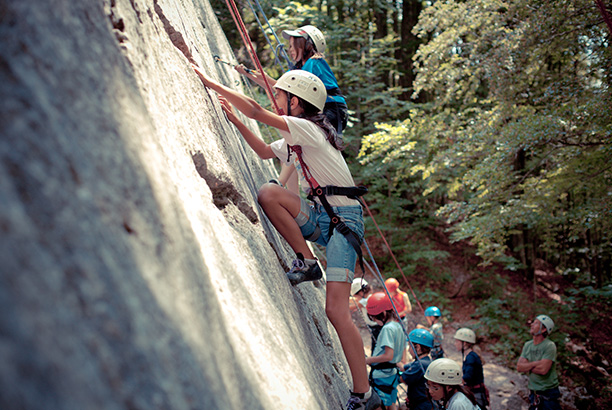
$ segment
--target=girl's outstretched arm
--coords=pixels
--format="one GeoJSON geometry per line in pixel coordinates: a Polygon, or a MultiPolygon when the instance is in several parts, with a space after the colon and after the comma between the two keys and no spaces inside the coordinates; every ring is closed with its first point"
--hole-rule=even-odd
{"type": "Polygon", "coordinates": [[[205,86],[212,89],[225,98],[240,111],[248,117],[264,123],[283,131],[288,131],[288,126],[282,117],[261,107],[255,100],[229,88],[217,83],[209,78],[196,66],[192,63],[192,67],[198,75],[205,86]]]}
{"type": "Polygon", "coordinates": [[[253,133],[246,125],[239,120],[233,111],[231,106],[225,97],[219,96],[222,108],[226,114],[230,122],[232,122],[239,130],[245,140],[260,158],[265,159],[275,158],[275,155],[269,144],[267,144],[253,133]]]}
{"type": "MultiPolygon", "coordinates": [[[[234,67],[237,72],[246,76],[255,82],[260,86],[265,87],[265,83],[263,78],[261,74],[257,71],[253,71],[250,73],[246,71],[246,67],[241,64],[234,67]]],[[[272,87],[276,84],[276,80],[264,73],[267,79],[269,85],[272,87]]]]}

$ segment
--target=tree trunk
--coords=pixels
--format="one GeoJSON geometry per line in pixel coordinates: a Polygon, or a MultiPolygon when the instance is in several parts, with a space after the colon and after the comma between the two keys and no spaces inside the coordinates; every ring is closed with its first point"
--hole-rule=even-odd
{"type": "Polygon", "coordinates": [[[404,0],[403,3],[401,27],[400,35],[401,39],[397,57],[398,62],[398,66],[401,70],[400,83],[401,87],[406,89],[402,96],[402,100],[409,100],[413,92],[413,84],[415,77],[412,58],[418,49],[420,42],[418,38],[411,31],[418,22],[418,18],[422,8],[422,2],[414,0],[404,0]]]}

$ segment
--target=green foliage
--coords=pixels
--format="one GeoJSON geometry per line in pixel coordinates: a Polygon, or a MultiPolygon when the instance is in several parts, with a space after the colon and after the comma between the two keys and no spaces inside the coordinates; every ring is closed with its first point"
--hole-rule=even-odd
{"type": "Polygon", "coordinates": [[[535,5],[528,1],[506,2],[491,0],[475,0],[468,2],[451,1],[434,3],[423,11],[415,31],[424,41],[415,56],[417,75],[414,85],[416,95],[425,93],[432,98],[431,104],[412,106],[409,119],[377,125],[378,131],[364,137],[360,158],[362,165],[393,170],[395,180],[422,174],[421,194],[440,193],[445,203],[436,212],[452,226],[453,239],[472,241],[485,263],[502,260],[511,269],[533,269],[535,257],[584,273],[599,286],[611,280],[610,261],[612,253],[608,232],[612,226],[612,173],[609,165],[612,158],[612,100],[610,91],[612,56],[606,39],[607,33],[595,6],[587,1],[552,1],[535,5]]]}

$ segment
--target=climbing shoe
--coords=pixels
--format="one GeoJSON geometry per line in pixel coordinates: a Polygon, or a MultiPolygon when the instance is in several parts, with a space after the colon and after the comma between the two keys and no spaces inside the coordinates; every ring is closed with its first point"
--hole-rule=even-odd
{"type": "Polygon", "coordinates": [[[378,409],[382,407],[382,403],[380,398],[376,392],[371,387],[369,392],[364,394],[360,394],[352,392],[347,404],[346,410],[374,410],[378,409]]]}
{"type": "Polygon", "coordinates": [[[322,278],[322,271],[316,259],[312,260],[308,259],[305,260],[301,253],[297,253],[296,258],[293,262],[293,266],[289,272],[287,272],[287,276],[292,285],[296,285],[305,281],[314,281],[322,278]]]}

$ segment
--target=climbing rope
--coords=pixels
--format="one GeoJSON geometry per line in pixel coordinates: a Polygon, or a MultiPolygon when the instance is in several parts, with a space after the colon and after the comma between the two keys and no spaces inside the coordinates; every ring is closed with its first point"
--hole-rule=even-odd
{"type": "MultiPolygon", "coordinates": [[[[417,351],[413,343],[409,337],[409,333],[406,328],[401,318],[393,300],[387,287],[384,282],[383,278],[371,252],[369,247],[364,238],[364,244],[369,255],[372,261],[372,263],[375,269],[376,276],[381,282],[384,290],[387,296],[391,302],[394,312],[403,331],[406,336],[407,341],[415,353],[417,351]]],[[[425,374],[425,369],[422,363],[420,358],[417,357],[420,366],[425,374]]],[[[367,263],[367,261],[364,261],[366,265],[372,272],[372,270],[367,263]]]]}
{"type": "Polygon", "coordinates": [[[406,285],[407,285],[411,292],[416,302],[420,309],[424,315],[424,310],[409,282],[406,276],[400,266],[391,248],[382,232],[379,227],[370,209],[365,201],[361,197],[360,199],[361,204],[367,209],[368,213],[372,220],[377,230],[388,249],[391,255],[391,256],[400,272],[406,285]]]}
{"type": "MultiPolygon", "coordinates": [[[[281,113],[273,94],[272,90],[254,49],[246,28],[234,0],[225,0],[233,19],[240,33],[242,39],[251,59],[257,68],[264,81],[266,92],[274,107],[276,113],[281,113]]],[[[363,199],[359,199],[360,203],[366,208],[385,244],[389,250],[393,259],[397,266],[406,284],[410,290],[421,311],[424,311],[415,293],[406,277],[376,221],[371,211],[363,199]]],[[[367,243],[364,238],[364,243],[376,270],[376,274],[392,304],[394,312],[398,319],[401,327],[414,351],[416,351],[415,347],[408,337],[408,333],[403,323],[391,296],[385,284],[381,273],[377,266],[367,243]]],[[[256,18],[265,36],[265,32],[257,16],[256,18]]],[[[264,16],[265,16],[258,1],[255,0],[264,16]]],[[[266,17],[266,21],[272,32],[274,32],[266,17]]],[[[272,49],[272,47],[266,35],[266,39],[272,49]]],[[[424,369],[419,358],[419,365],[424,369]]],[[[274,57],[278,59],[276,52],[274,57]]],[[[255,15],[255,10],[251,7],[255,15]]]]}
{"type": "Polygon", "coordinates": [[[247,50],[252,61],[257,68],[264,81],[266,92],[274,108],[274,110],[277,114],[281,113],[268,80],[266,75],[256,54],[246,28],[236,5],[234,0],[226,0],[226,4],[227,4],[233,19],[239,31],[243,42],[247,50]]]}
{"type": "Polygon", "coordinates": [[[280,49],[280,52],[285,60],[288,70],[294,69],[294,67],[286,53],[284,47],[282,43],[278,38],[258,0],[254,0],[260,13],[263,17],[270,31],[278,44],[276,48],[272,45],[269,37],[259,18],[255,9],[252,4],[251,0],[248,0],[249,5],[262,32],[275,57],[275,63],[282,66],[278,55],[280,49]]]}

